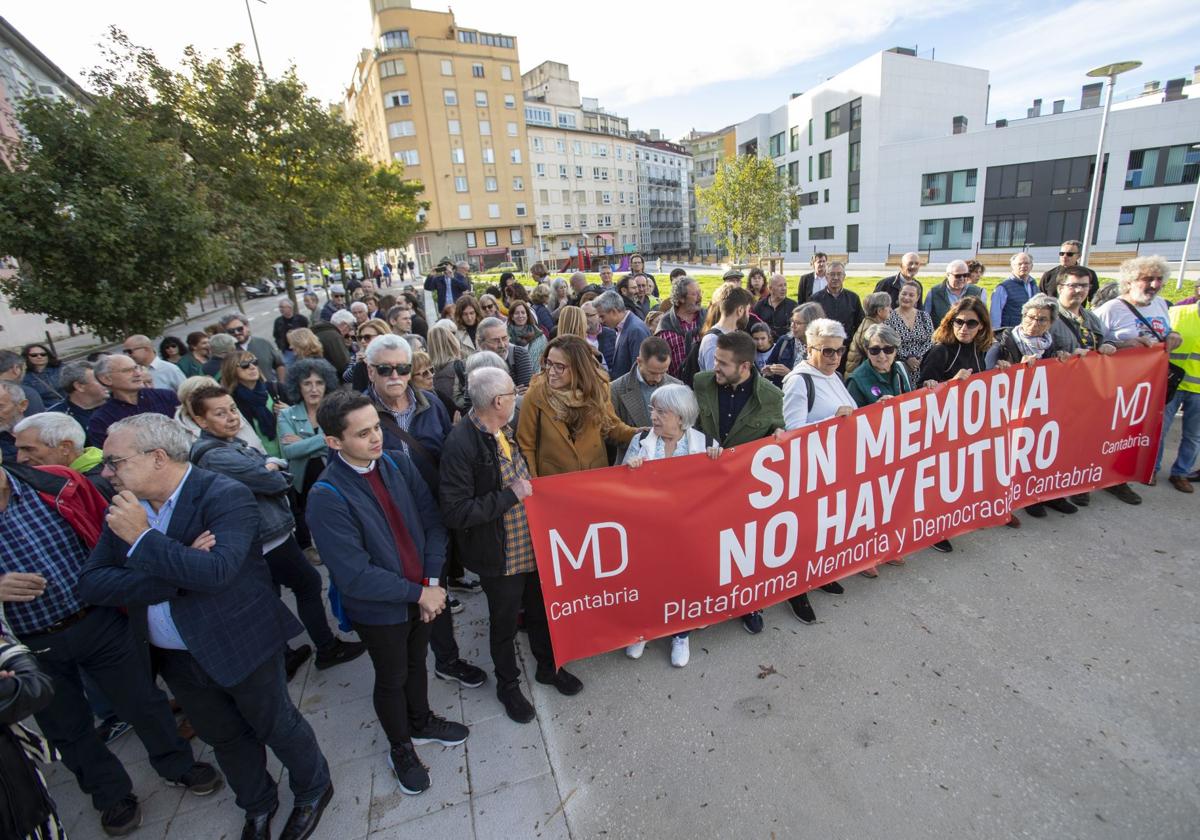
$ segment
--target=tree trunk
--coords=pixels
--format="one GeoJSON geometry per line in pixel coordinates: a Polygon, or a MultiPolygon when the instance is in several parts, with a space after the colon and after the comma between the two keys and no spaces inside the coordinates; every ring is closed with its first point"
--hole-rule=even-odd
{"type": "Polygon", "coordinates": [[[339,248],[338,253],[339,270],[340,274],[339,280],[344,282],[346,269],[345,260],[345,253],[339,248]]]}
{"type": "Polygon", "coordinates": [[[285,257],[281,261],[283,267],[286,291],[287,297],[292,301],[294,312],[300,312],[300,307],[296,295],[296,291],[294,281],[292,275],[292,262],[289,257],[285,257]]]}

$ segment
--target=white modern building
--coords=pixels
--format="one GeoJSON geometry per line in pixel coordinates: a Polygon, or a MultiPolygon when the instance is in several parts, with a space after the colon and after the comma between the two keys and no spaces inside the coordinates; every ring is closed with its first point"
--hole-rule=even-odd
{"type": "Polygon", "coordinates": [[[638,249],[646,256],[665,257],[672,256],[678,258],[688,254],[691,249],[691,230],[694,213],[692,203],[694,196],[691,183],[693,158],[686,147],[662,139],[660,131],[655,130],[648,132],[635,132],[637,165],[641,240],[638,249]]]}
{"type": "MultiPolygon", "coordinates": [[[[851,262],[878,264],[912,249],[927,253],[934,264],[977,255],[992,269],[1015,251],[1030,250],[1036,262],[1053,262],[1062,240],[1083,238],[1101,115],[1100,82],[1083,87],[1080,110],[1065,111],[1059,99],[1043,114],[1041,100],[1035,100],[1025,119],[988,122],[989,71],[920,58],[899,48],[875,54],[770,112],[741,122],[736,128],[737,152],[770,157],[799,194],[799,212],[784,234],[783,251],[789,260],[804,261],[815,251],[848,256],[851,262]]],[[[1149,85],[1142,96],[1113,103],[1105,147],[1106,164],[1092,254],[1149,251],[1175,259],[1180,255],[1200,165],[1200,109],[1198,79],[1190,78],[1149,85]]]]}

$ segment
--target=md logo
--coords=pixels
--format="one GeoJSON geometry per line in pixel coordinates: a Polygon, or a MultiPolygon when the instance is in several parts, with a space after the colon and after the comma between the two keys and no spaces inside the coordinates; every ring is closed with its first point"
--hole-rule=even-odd
{"type": "Polygon", "coordinates": [[[1150,402],[1151,386],[1147,383],[1139,383],[1127,398],[1123,387],[1118,385],[1112,419],[1111,430],[1116,431],[1119,427],[1132,426],[1142,422],[1148,413],[1150,402]]]}
{"type": "Polygon", "coordinates": [[[581,570],[590,550],[595,579],[617,576],[626,569],[628,562],[628,546],[627,533],[623,526],[615,522],[591,523],[577,553],[573,553],[556,529],[549,530],[550,543],[556,586],[562,586],[562,574],[560,558],[565,556],[567,563],[577,571],[581,570]],[[603,559],[619,560],[619,564],[605,570],[603,559]],[[601,533],[605,531],[615,532],[615,536],[610,534],[607,541],[601,533]]]}

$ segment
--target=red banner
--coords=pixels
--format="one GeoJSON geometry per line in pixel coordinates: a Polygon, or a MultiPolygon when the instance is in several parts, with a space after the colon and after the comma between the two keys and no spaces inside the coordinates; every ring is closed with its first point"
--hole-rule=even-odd
{"type": "Polygon", "coordinates": [[[1011,512],[1029,504],[1150,477],[1159,440],[1166,383],[1166,355],[1159,349],[1135,349],[988,372],[914,393],[788,433],[781,441],[766,439],[725,451],[716,462],[703,455],[648,462],[635,472],[626,466],[534,479],[534,493],[525,501],[557,660],[561,663],[737,617],[958,534],[1006,523],[1011,512]]]}

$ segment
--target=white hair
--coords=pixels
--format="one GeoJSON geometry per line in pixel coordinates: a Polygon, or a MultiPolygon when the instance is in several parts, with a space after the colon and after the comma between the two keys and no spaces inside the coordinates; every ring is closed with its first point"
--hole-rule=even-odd
{"type": "Polygon", "coordinates": [[[698,418],[699,410],[697,399],[691,389],[681,384],[666,384],[657,388],[652,392],[650,400],[651,406],[661,411],[673,413],[680,418],[682,425],[685,430],[693,426],[698,418]]]}
{"type": "Polygon", "coordinates": [[[94,362],[93,371],[97,378],[109,376],[112,363],[120,357],[118,354],[106,354],[101,356],[94,362]]]}
{"type": "Polygon", "coordinates": [[[56,411],[37,414],[22,419],[13,428],[14,434],[29,429],[35,430],[42,443],[50,447],[58,447],[65,441],[69,441],[75,450],[80,450],[84,447],[86,436],[82,426],[70,415],[56,411]]]}
{"type": "Polygon", "coordinates": [[[108,429],[109,438],[120,432],[129,431],[133,433],[133,444],[136,451],[147,452],[161,449],[171,461],[184,464],[188,461],[193,439],[178,421],[157,413],[149,412],[128,417],[113,424],[108,429]]]}
{"type": "Polygon", "coordinates": [[[412,358],[412,351],[411,346],[403,337],[392,334],[386,334],[373,338],[366,351],[366,360],[368,364],[374,365],[379,356],[388,351],[402,351],[410,362],[412,358]]]}
{"type": "Polygon", "coordinates": [[[352,302],[349,308],[351,313],[358,312],[367,312],[368,308],[366,304],[359,300],[352,302]]]}
{"type": "Polygon", "coordinates": [[[467,392],[473,406],[485,406],[490,408],[493,401],[502,394],[510,393],[515,387],[513,381],[506,369],[490,365],[477,367],[468,374],[467,392]]]}
{"type": "Polygon", "coordinates": [[[481,320],[477,328],[477,332],[499,328],[503,330],[507,330],[505,323],[499,317],[490,316],[481,320]]]}
{"type": "Polygon", "coordinates": [[[811,343],[820,338],[831,337],[846,339],[847,335],[844,326],[838,321],[827,318],[816,318],[808,324],[805,331],[806,343],[811,343]]]}
{"type": "Polygon", "coordinates": [[[1132,258],[1123,262],[1119,270],[1119,286],[1121,294],[1127,293],[1136,279],[1145,274],[1152,274],[1161,275],[1165,280],[1169,277],[1170,269],[1168,264],[1164,258],[1158,255],[1148,255],[1132,258]]]}
{"type": "Polygon", "coordinates": [[[348,310],[338,310],[332,314],[329,322],[336,326],[342,326],[346,325],[353,326],[357,323],[355,316],[348,310]]]}
{"type": "Polygon", "coordinates": [[[1052,322],[1057,315],[1058,303],[1056,299],[1044,293],[1038,293],[1032,297],[1022,305],[1021,310],[1022,317],[1027,312],[1034,309],[1047,310],[1050,314],[1052,322]]]}
{"type": "Polygon", "coordinates": [[[504,359],[494,352],[486,350],[479,350],[469,356],[465,361],[464,366],[465,370],[468,375],[474,371],[486,367],[498,368],[507,372],[508,367],[504,359]]]}
{"type": "Polygon", "coordinates": [[[620,295],[616,292],[611,290],[603,293],[591,301],[595,309],[598,313],[613,312],[624,312],[626,308],[625,304],[620,295]]]}

